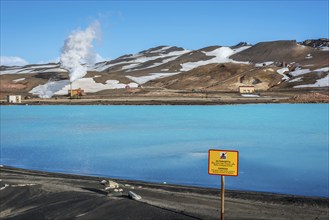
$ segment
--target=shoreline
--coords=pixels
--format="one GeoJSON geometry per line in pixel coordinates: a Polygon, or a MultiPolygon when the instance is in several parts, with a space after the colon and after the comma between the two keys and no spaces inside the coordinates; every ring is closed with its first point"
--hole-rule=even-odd
{"type": "Polygon", "coordinates": [[[9,103],[5,98],[10,93],[1,93],[0,105],[226,105],[249,104],[270,104],[309,103],[329,103],[329,89],[315,89],[297,91],[293,90],[265,91],[260,93],[256,93],[250,96],[236,92],[222,91],[210,91],[194,92],[182,90],[158,90],[146,89],[141,92],[128,92],[124,90],[119,90],[108,92],[103,92],[85,95],[72,100],[67,96],[54,96],[51,98],[39,98],[23,93],[18,93],[21,97],[21,103],[9,103]]]}
{"type": "MultiPolygon", "coordinates": [[[[1,166],[0,171],[1,176],[0,197],[1,201],[11,201],[1,203],[0,216],[4,219],[14,217],[14,219],[28,219],[35,216],[38,212],[42,217],[36,219],[70,217],[78,217],[82,219],[104,219],[108,218],[117,219],[218,219],[220,212],[220,189],[144,182],[131,180],[111,179],[119,184],[123,191],[119,196],[106,191],[99,181],[109,178],[102,177],[48,172],[1,166]],[[138,202],[128,198],[128,191],[132,191],[142,197],[138,202]],[[50,209],[55,203],[59,205],[53,211],[50,209]],[[108,212],[104,212],[103,207],[107,207],[108,212]],[[61,212],[60,217],[55,214],[61,212]],[[76,200],[73,206],[72,199],[76,200]],[[33,208],[29,207],[33,203],[33,208]],[[7,187],[3,188],[6,183],[7,187]]],[[[329,198],[300,196],[247,191],[226,190],[225,195],[227,219],[313,219],[327,219],[329,211],[329,198]]]]}
{"type": "MultiPolygon", "coordinates": [[[[196,191],[204,192],[205,190],[211,192],[215,192],[220,191],[220,185],[216,188],[217,187],[212,187],[192,185],[176,184],[156,182],[140,180],[127,179],[107,176],[105,176],[98,174],[78,174],[61,172],[51,171],[45,171],[25,168],[21,168],[12,166],[4,165],[0,165],[0,169],[6,169],[12,172],[20,173],[21,172],[25,173],[26,172],[33,175],[44,176],[53,175],[64,178],[69,178],[88,179],[93,180],[98,179],[96,180],[103,179],[111,179],[118,182],[126,183],[130,183],[142,185],[147,185],[151,187],[172,188],[181,188],[192,189],[196,191]]],[[[317,200],[328,199],[329,203],[329,197],[319,196],[312,196],[292,194],[287,194],[271,192],[261,191],[244,190],[230,189],[225,189],[225,193],[233,194],[242,193],[240,194],[264,195],[280,197],[290,197],[317,200]]]]}
{"type": "Polygon", "coordinates": [[[192,98],[187,99],[181,98],[163,98],[165,99],[147,98],[138,99],[134,98],[121,98],[119,99],[60,99],[34,99],[24,100],[20,103],[9,103],[4,100],[0,100],[0,106],[13,105],[203,105],[207,106],[216,105],[233,105],[256,104],[328,104],[329,100],[318,100],[300,101],[292,99],[282,98],[284,99],[267,99],[253,98],[225,99],[204,98],[200,99],[192,98]]]}

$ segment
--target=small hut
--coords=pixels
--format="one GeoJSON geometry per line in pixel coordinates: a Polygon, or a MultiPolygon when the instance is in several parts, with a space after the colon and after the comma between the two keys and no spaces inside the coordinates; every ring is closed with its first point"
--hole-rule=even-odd
{"type": "Polygon", "coordinates": [[[7,98],[7,102],[12,103],[21,103],[21,95],[8,95],[7,98]]]}
{"type": "Polygon", "coordinates": [[[255,93],[255,87],[253,86],[240,86],[239,89],[240,94],[248,94],[255,93]]]}

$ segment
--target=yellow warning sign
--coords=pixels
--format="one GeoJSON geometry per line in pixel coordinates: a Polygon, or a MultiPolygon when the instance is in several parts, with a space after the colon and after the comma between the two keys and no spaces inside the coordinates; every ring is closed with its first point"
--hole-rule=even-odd
{"type": "Polygon", "coordinates": [[[215,150],[211,149],[208,153],[208,173],[212,175],[233,176],[238,176],[238,159],[239,153],[238,151],[228,150],[215,150]]]}

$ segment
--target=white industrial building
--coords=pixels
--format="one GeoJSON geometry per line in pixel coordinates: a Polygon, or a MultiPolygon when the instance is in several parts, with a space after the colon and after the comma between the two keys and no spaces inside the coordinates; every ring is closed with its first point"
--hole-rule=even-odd
{"type": "Polygon", "coordinates": [[[8,95],[7,98],[7,102],[12,103],[21,103],[21,95],[8,95]]]}

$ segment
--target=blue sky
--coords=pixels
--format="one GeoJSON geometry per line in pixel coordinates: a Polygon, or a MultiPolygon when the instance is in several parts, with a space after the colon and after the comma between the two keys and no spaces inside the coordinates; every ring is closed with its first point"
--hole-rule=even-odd
{"type": "Polygon", "coordinates": [[[259,42],[285,39],[298,41],[315,38],[328,37],[328,0],[298,1],[246,1],[129,1],[17,1],[1,0],[1,56],[8,56],[19,57],[30,63],[46,62],[57,58],[66,38],[72,31],[85,28],[97,19],[101,26],[101,37],[95,44],[95,51],[105,58],[112,59],[125,54],[138,52],[142,50],[161,45],[179,46],[188,49],[197,49],[212,45],[230,46],[245,41],[253,44],[259,42]]]}

